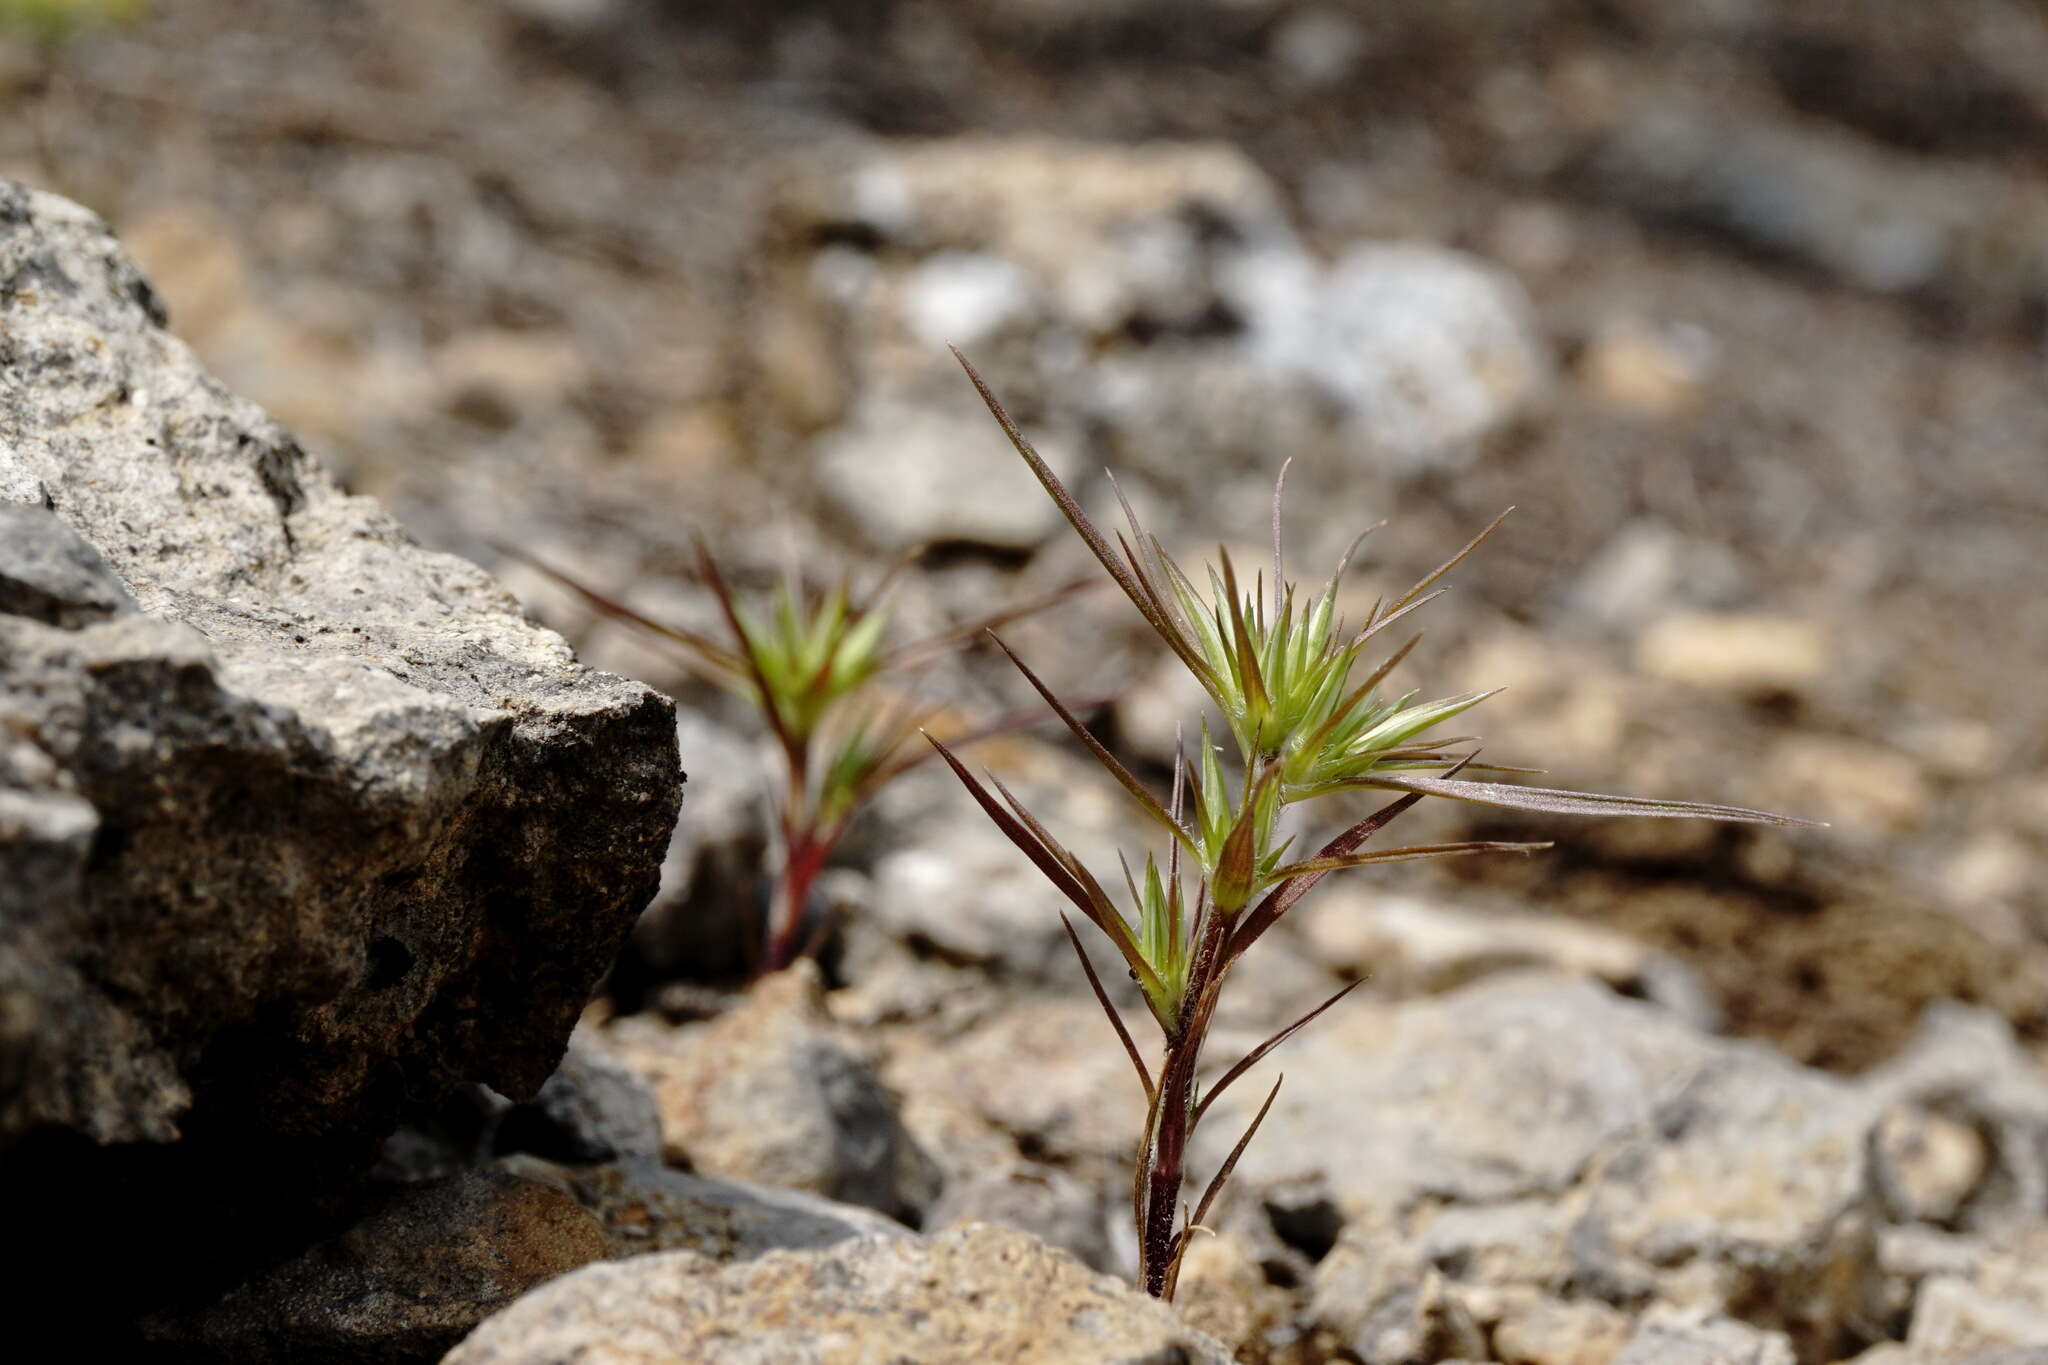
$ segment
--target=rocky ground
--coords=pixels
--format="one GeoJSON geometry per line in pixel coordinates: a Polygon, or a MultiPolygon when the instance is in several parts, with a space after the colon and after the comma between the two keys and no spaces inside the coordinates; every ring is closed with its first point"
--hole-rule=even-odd
{"type": "MultiPolygon", "coordinates": [[[[365,0],[321,7],[208,0],[51,36],[0,27],[0,578],[0,1188],[45,1249],[20,1301],[53,1303],[91,1256],[103,1311],[57,1326],[146,1358],[205,1360],[952,1360],[2003,1365],[2048,1351],[2047,703],[2026,680],[2046,656],[2048,20],[2019,0],[1838,6],[1017,0],[765,7],[588,0],[365,0]],[[1382,516],[1356,595],[1399,589],[1510,502],[1519,510],[1456,579],[1407,671],[1432,692],[1508,684],[1473,717],[1496,758],[1545,765],[1559,784],[1730,801],[1828,819],[1825,832],[1418,809],[1416,837],[1557,837],[1550,854],[1358,873],[1319,892],[1233,975],[1221,1027],[1248,1044],[1349,979],[1364,987],[1271,1061],[1289,1081],[1190,1260],[1175,1314],[1121,1289],[1136,1254],[1121,1209],[1142,1104],[1034,874],[940,771],[911,773],[856,828],[823,891],[847,918],[820,960],[748,988],[744,964],[767,859],[760,734],[657,643],[599,615],[500,547],[542,556],[653,613],[711,622],[689,543],[701,531],[747,589],[783,568],[870,575],[924,545],[898,596],[905,635],[1021,600],[1090,568],[943,351],[965,347],[1092,507],[1117,479],[1172,548],[1264,545],[1272,475],[1288,456],[1292,562],[1320,564],[1382,516]]],[[[1103,592],[1013,628],[1014,642],[1063,693],[1110,697],[1100,732],[1152,779],[1194,703],[1124,602],[1103,592]]],[[[1100,871],[1139,831],[1085,756],[1034,731],[983,754],[1100,871]]],[[[1031,700],[997,661],[970,651],[935,674],[962,723],[1031,700]]],[[[1220,1100],[1210,1167],[1260,1094],[1220,1100]]]]}

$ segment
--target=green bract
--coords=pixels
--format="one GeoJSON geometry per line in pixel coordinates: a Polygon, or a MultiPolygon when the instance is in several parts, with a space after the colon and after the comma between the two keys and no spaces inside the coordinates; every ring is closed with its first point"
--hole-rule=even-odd
{"type": "Polygon", "coordinates": [[[752,666],[744,680],[748,692],[761,704],[774,712],[778,726],[800,740],[808,740],[834,706],[874,677],[882,662],[880,647],[887,615],[879,606],[855,606],[843,582],[809,603],[796,586],[785,583],[778,591],[771,611],[762,620],[742,608],[734,611],[752,666]]]}

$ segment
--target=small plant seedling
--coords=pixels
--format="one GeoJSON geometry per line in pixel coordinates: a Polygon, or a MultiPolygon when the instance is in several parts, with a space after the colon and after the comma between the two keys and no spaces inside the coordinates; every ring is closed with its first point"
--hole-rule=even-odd
{"type": "Polygon", "coordinates": [[[1428,701],[1382,694],[1382,684],[1421,638],[1411,636],[1356,682],[1353,671],[1384,633],[1440,594],[1435,585],[1500,524],[1500,517],[1399,598],[1376,603],[1356,629],[1336,616],[1337,589],[1362,533],[1320,592],[1310,596],[1286,578],[1280,531],[1281,470],[1274,497],[1273,587],[1266,593],[1262,572],[1248,588],[1222,549],[1200,589],[1140,524],[1118,490],[1128,527],[1113,547],[1017,427],[971,364],[954,354],[1016,450],[1120,589],[1207,693],[1234,749],[1234,791],[1205,717],[1192,761],[1182,750],[1165,800],[1148,790],[1006,645],[1005,651],[1049,707],[1169,840],[1164,868],[1149,854],[1139,876],[1122,867],[1135,926],[1089,871],[992,775],[978,780],[940,740],[931,741],[988,816],[1083,917],[1110,940],[1135,980],[1163,1042],[1154,1072],[1088,961],[1070,918],[1061,916],[1092,990],[1128,1054],[1149,1104],[1131,1191],[1139,1249],[1138,1284],[1153,1297],[1172,1298],[1183,1253],[1278,1094],[1277,1084],[1187,1216],[1180,1198],[1189,1138],[1217,1098],[1281,1042],[1338,1001],[1352,986],[1320,1003],[1203,1086],[1197,1076],[1221,988],[1233,964],[1328,874],[1357,866],[1492,852],[1529,852],[1548,844],[1470,841],[1364,850],[1369,840],[1426,796],[1553,814],[1685,817],[1773,824],[1814,823],[1736,807],[1593,794],[1474,780],[1467,771],[1527,772],[1476,764],[1472,736],[1437,737],[1431,732],[1493,694],[1482,691],[1428,701]],[[1338,793],[1378,789],[1395,797],[1304,856],[1282,832],[1282,812],[1338,793]]]}
{"type": "MultiPolygon", "coordinates": [[[[760,956],[763,971],[775,972],[817,948],[827,924],[807,929],[806,909],[812,889],[854,816],[877,790],[931,754],[910,743],[934,711],[885,684],[906,677],[988,630],[1049,606],[1089,585],[1076,584],[1029,603],[906,646],[890,646],[885,595],[917,552],[904,555],[868,593],[856,594],[845,577],[820,591],[788,578],[764,605],[742,602],[700,539],[695,554],[697,574],[718,605],[725,639],[652,618],[521,550],[499,547],[575,591],[601,613],[652,633],[679,647],[682,659],[693,674],[750,702],[774,740],[783,768],[775,827],[780,860],[760,956]]],[[[963,745],[1029,722],[1013,717],[962,737],[963,745]]]]}

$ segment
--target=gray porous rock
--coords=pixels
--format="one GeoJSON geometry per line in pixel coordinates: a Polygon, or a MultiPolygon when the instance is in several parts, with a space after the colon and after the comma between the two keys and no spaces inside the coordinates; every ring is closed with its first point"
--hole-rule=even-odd
{"type": "Polygon", "coordinates": [[[1762,117],[1736,112],[1725,91],[1663,90],[1627,107],[1590,157],[1588,170],[1608,195],[1658,218],[1704,228],[1796,262],[1849,286],[1885,293],[1934,295],[1981,314],[2011,308],[2016,299],[2038,297],[2047,265],[2039,244],[2043,205],[1982,168],[1963,162],[1906,154],[1820,121],[1762,117]]]}
{"type": "Polygon", "coordinates": [[[2048,1345],[1971,1351],[1961,1355],[1935,1355],[1904,1344],[1888,1342],[1874,1347],[1854,1358],[1853,1365],[2048,1365],[2048,1345]]]}
{"type": "Polygon", "coordinates": [[[1797,1358],[1788,1339],[1780,1333],[1761,1330],[1736,1319],[1697,1311],[1679,1312],[1650,1312],[1616,1358],[1612,1365],[1794,1365],[1797,1358]]]}
{"type": "MultiPolygon", "coordinates": [[[[1973,1230],[1991,1230],[2010,1223],[2048,1219],[2048,1078],[2016,1040],[2010,1022],[1987,1009],[1944,1000],[1929,1007],[1913,1040],[1901,1054],[1863,1076],[1862,1085],[1873,1101],[1895,1112],[1905,1105],[1975,1143],[1974,1178],[1949,1179],[1937,1221],[1954,1221],[1973,1230]]],[[[1880,1145],[1886,1194],[1901,1212],[1914,1213],[1913,1165],[1927,1166],[1924,1142],[1914,1163],[1902,1163],[1880,1145]]]]}
{"type": "Polygon", "coordinates": [[[75,628],[136,609],[133,599],[91,545],[47,507],[38,503],[0,502],[0,612],[66,628],[75,628]]]}
{"type": "Polygon", "coordinates": [[[1359,245],[1326,265],[1299,235],[1279,186],[1238,149],[1221,142],[1108,143],[980,136],[823,148],[782,175],[759,253],[767,264],[753,335],[762,370],[788,379],[767,386],[764,416],[806,449],[826,504],[857,534],[888,547],[947,540],[1024,551],[1055,531],[1060,518],[996,433],[944,350],[950,342],[972,357],[1054,467],[1070,480],[1091,473],[1100,450],[1114,450],[1120,475],[1198,497],[1208,509],[1264,503],[1218,490],[1270,490],[1274,449],[1296,456],[1290,487],[1299,497],[1362,496],[1359,482],[1459,464],[1486,437],[1543,401],[1552,365],[1520,284],[1467,254],[1426,244],[1359,245]]]}
{"type": "Polygon", "coordinates": [[[164,1143],[198,1129],[244,1142],[375,1139],[406,1107],[430,1103],[465,1080],[528,1097],[554,1069],[576,1016],[651,892],[681,790],[671,704],[643,686],[589,671],[474,565],[422,549],[371,500],[344,495],[279,425],[202,373],[143,278],[95,216],[61,199],[0,181],[0,638],[0,1071],[0,1144],[32,1129],[66,1130],[97,1143],[164,1143]]]}
{"type": "Polygon", "coordinates": [[[1689,966],[1625,933],[1598,923],[1506,905],[1370,891],[1350,883],[1320,896],[1315,913],[1303,919],[1300,929],[1313,958],[1324,965],[1348,976],[1370,977],[1380,995],[1402,996],[1441,993],[1497,973],[1542,968],[1595,981],[1666,1008],[1704,1031],[1714,1030],[1720,1014],[1709,988],[1689,966]]]}
{"type": "Polygon", "coordinates": [[[1182,1322],[1170,1308],[1014,1230],[973,1223],[928,1239],[857,1239],[815,1252],[779,1252],[723,1268],[690,1252],[669,1253],[588,1267],[540,1289],[488,1320],[446,1357],[445,1365],[534,1365],[571,1359],[617,1365],[888,1365],[906,1361],[1044,1365],[1227,1365],[1230,1352],[1182,1322]]]}
{"type": "MultiPolygon", "coordinates": [[[[1133,1137],[1145,1124],[1145,1101],[1126,1059],[1093,999],[1019,998],[1007,1009],[952,1036],[916,1041],[899,1039],[884,1076],[910,1100],[905,1107],[915,1127],[921,1118],[943,1134],[950,1121],[931,1122],[939,1114],[1024,1141],[1048,1159],[1067,1163],[1104,1159],[1119,1165],[1129,1158],[1133,1137]]],[[[931,1146],[949,1170],[964,1176],[985,1166],[972,1141],[956,1153],[953,1142],[936,1135],[931,1146]]]]}
{"type": "MultiPolygon", "coordinates": [[[[1881,1287],[1873,1230],[1882,1217],[1867,1149],[1881,1106],[1855,1085],[1796,1065],[1761,1046],[1707,1037],[1676,1016],[1567,977],[1501,974],[1447,995],[1396,1005],[1341,1008],[1286,1048],[1287,1082],[1237,1171],[1240,1214],[1313,1261],[1313,1315],[1367,1363],[1392,1365],[1419,1360],[1464,1319],[1494,1327],[1514,1294],[1570,1285],[1575,1296],[1635,1311],[1648,1302],[1702,1309],[1782,1331],[1810,1355],[1847,1343],[1881,1287]]],[[[1212,1168],[1264,1095],[1254,1084],[1227,1092],[1197,1136],[1198,1157],[1212,1168]]]]}
{"type": "Polygon", "coordinates": [[[531,1153],[552,1160],[574,1163],[602,1162],[624,1157],[659,1159],[664,1146],[657,1098],[647,1081],[604,1048],[597,1028],[579,1025],[560,1064],[531,1101],[512,1107],[498,1119],[493,1144],[498,1151],[531,1153]]]}
{"type": "Polygon", "coordinates": [[[760,980],[733,1010],[708,1023],[671,1027],[639,1015],[620,1021],[604,1034],[607,1046],[654,1085],[668,1156],[707,1174],[802,1190],[912,1219],[938,1194],[939,1170],[903,1126],[895,1097],[828,1015],[816,963],[804,960],[760,980]]]}
{"type": "Polygon", "coordinates": [[[1106,1222],[1112,1213],[1097,1192],[1055,1166],[1019,1160],[949,1182],[939,1199],[927,1213],[925,1227],[934,1231],[969,1222],[991,1223],[1022,1230],[1080,1259],[1095,1270],[1116,1270],[1106,1222]]]}
{"type": "Polygon", "coordinates": [[[1920,1282],[1905,1344],[1928,1360],[1950,1361],[1978,1352],[2048,1345],[2048,1225],[2036,1224],[2030,1227],[2009,1229],[1968,1247],[1966,1255],[1944,1273],[1931,1274],[1920,1282]]]}

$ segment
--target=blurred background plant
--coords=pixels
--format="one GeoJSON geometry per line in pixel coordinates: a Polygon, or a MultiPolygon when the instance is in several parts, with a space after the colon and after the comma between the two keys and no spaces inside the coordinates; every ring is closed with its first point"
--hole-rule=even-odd
{"type": "MultiPolygon", "coordinates": [[[[845,577],[824,588],[807,584],[793,571],[765,601],[751,603],[738,598],[701,540],[695,553],[699,579],[717,605],[726,638],[649,616],[526,553],[504,546],[506,552],[568,587],[599,611],[678,647],[684,664],[704,680],[746,701],[773,740],[780,764],[776,810],[777,866],[756,963],[761,972],[775,972],[816,951],[833,929],[830,913],[813,901],[813,888],[851,822],[880,788],[930,755],[911,741],[925,725],[938,723],[939,703],[915,695],[913,675],[980,632],[1053,605],[1074,592],[1069,590],[908,645],[891,645],[885,598],[892,583],[916,556],[907,554],[868,591],[857,594],[845,577]]],[[[963,745],[1014,725],[1001,722],[955,738],[963,745]]]]}

